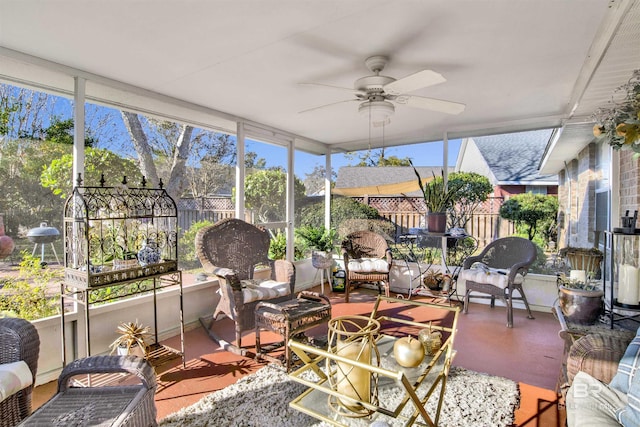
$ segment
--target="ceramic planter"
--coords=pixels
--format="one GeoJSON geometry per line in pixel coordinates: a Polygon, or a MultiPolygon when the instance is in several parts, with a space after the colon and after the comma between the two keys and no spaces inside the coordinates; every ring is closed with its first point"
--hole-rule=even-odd
{"type": "Polygon", "coordinates": [[[442,233],[446,232],[447,216],[446,212],[433,212],[431,213],[427,213],[426,216],[427,230],[431,233],[442,233]]]}
{"type": "Polygon", "coordinates": [[[593,291],[589,291],[578,289],[567,288],[562,285],[558,287],[559,303],[563,314],[569,322],[585,325],[589,325],[594,324],[603,311],[603,303],[602,299],[604,292],[600,290],[593,291]]]}

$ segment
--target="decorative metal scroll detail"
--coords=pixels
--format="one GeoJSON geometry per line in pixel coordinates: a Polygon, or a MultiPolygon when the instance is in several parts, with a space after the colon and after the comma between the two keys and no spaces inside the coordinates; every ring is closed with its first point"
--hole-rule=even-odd
{"type": "Polygon", "coordinates": [[[112,283],[134,280],[177,270],[177,207],[174,201],[163,188],[148,188],[144,187],[136,188],[126,187],[126,177],[121,186],[105,187],[102,180],[99,186],[76,186],[64,205],[65,278],[67,283],[80,288],[89,288],[106,286],[112,283]],[[152,243],[160,250],[160,259],[159,263],[141,266],[136,262],[137,254],[147,243],[152,243]]]}

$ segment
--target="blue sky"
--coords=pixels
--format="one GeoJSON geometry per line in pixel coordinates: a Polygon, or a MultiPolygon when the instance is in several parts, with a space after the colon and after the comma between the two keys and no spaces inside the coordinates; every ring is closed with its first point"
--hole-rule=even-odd
{"type": "MultiPolygon", "coordinates": [[[[443,142],[438,142],[415,144],[404,146],[385,148],[385,156],[395,156],[400,158],[409,157],[416,166],[441,166],[443,159],[443,142]]],[[[251,141],[247,143],[247,151],[255,151],[261,157],[267,159],[267,166],[281,166],[286,168],[286,150],[281,147],[251,141]]],[[[305,175],[313,170],[316,165],[325,166],[324,156],[318,156],[300,152],[296,152],[295,165],[295,175],[304,180],[305,175]]],[[[355,164],[360,160],[357,155],[350,157],[344,154],[334,154],[332,158],[332,168],[335,172],[341,167],[355,164]]],[[[450,167],[455,165],[462,140],[449,140],[449,156],[448,161],[450,167]]]]}

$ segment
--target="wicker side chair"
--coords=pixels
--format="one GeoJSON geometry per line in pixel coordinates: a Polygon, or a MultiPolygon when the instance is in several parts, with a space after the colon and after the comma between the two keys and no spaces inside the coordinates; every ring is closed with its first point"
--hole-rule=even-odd
{"type": "Polygon", "coordinates": [[[154,401],[156,389],[156,378],[154,369],[145,359],[133,356],[119,356],[101,355],[78,359],[65,366],[58,379],[57,393],[18,426],[37,426],[100,425],[116,427],[148,427],[157,425],[156,419],[157,413],[154,401]],[[86,380],[88,374],[101,374],[98,379],[86,380]],[[114,385],[108,383],[107,377],[114,381],[121,378],[122,382],[114,385]],[[123,374],[130,375],[121,377],[102,374],[123,374]],[[76,380],[85,382],[79,385],[76,380]],[[133,382],[130,377],[137,378],[133,382]]]}
{"type": "Polygon", "coordinates": [[[507,237],[495,240],[485,247],[479,255],[470,257],[465,260],[458,280],[465,280],[466,288],[464,299],[464,314],[468,312],[470,293],[477,292],[489,295],[479,296],[473,298],[491,298],[491,307],[495,307],[495,298],[499,299],[507,306],[507,327],[513,327],[513,300],[520,300],[524,303],[529,319],[534,319],[523,289],[523,283],[529,267],[535,261],[537,254],[536,246],[527,239],[516,237],[507,237]],[[514,291],[518,291],[520,297],[514,297],[514,291]]]}
{"type": "Polygon", "coordinates": [[[272,260],[268,258],[270,236],[265,229],[238,219],[224,219],[212,225],[202,228],[197,234],[195,240],[196,253],[205,271],[216,276],[220,284],[220,300],[215,308],[211,319],[200,318],[200,321],[209,334],[210,338],[217,342],[226,350],[245,356],[247,352],[241,345],[242,332],[253,331],[255,327],[255,307],[261,301],[268,301],[274,303],[285,301],[294,298],[295,268],[291,262],[284,260],[272,260]],[[220,338],[211,328],[220,314],[223,314],[235,322],[235,345],[220,338]],[[269,280],[253,280],[256,266],[270,267],[271,274],[269,280]]]}
{"type": "Polygon", "coordinates": [[[343,241],[341,247],[341,252],[343,257],[346,275],[345,290],[345,302],[348,303],[350,291],[363,283],[376,283],[381,294],[381,283],[384,288],[386,296],[389,296],[389,272],[392,266],[393,261],[390,248],[385,238],[381,235],[371,231],[365,230],[349,233],[343,241]]]}
{"type": "MultiPolygon", "coordinates": [[[[39,336],[35,326],[26,320],[18,318],[0,318],[0,364],[24,361],[28,366],[33,376],[33,383],[35,383],[40,343],[39,336]]],[[[14,426],[30,414],[33,384],[10,396],[0,403],[0,426],[14,426]]]]}

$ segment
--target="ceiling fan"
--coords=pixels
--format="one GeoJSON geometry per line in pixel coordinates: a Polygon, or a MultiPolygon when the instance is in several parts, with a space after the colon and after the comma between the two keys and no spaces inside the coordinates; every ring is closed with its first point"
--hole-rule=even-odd
{"type": "Polygon", "coordinates": [[[451,114],[458,114],[464,111],[465,104],[449,101],[407,94],[413,91],[445,82],[446,80],[442,75],[434,71],[426,69],[400,79],[386,76],[380,74],[388,62],[388,57],[377,55],[365,59],[365,66],[374,74],[360,78],[354,82],[354,89],[315,83],[302,83],[329,87],[354,92],[355,98],[324,105],[301,111],[300,113],[307,112],[346,102],[356,101],[360,102],[358,111],[364,115],[368,115],[373,126],[380,126],[388,124],[396,108],[392,102],[417,108],[451,114]]]}

